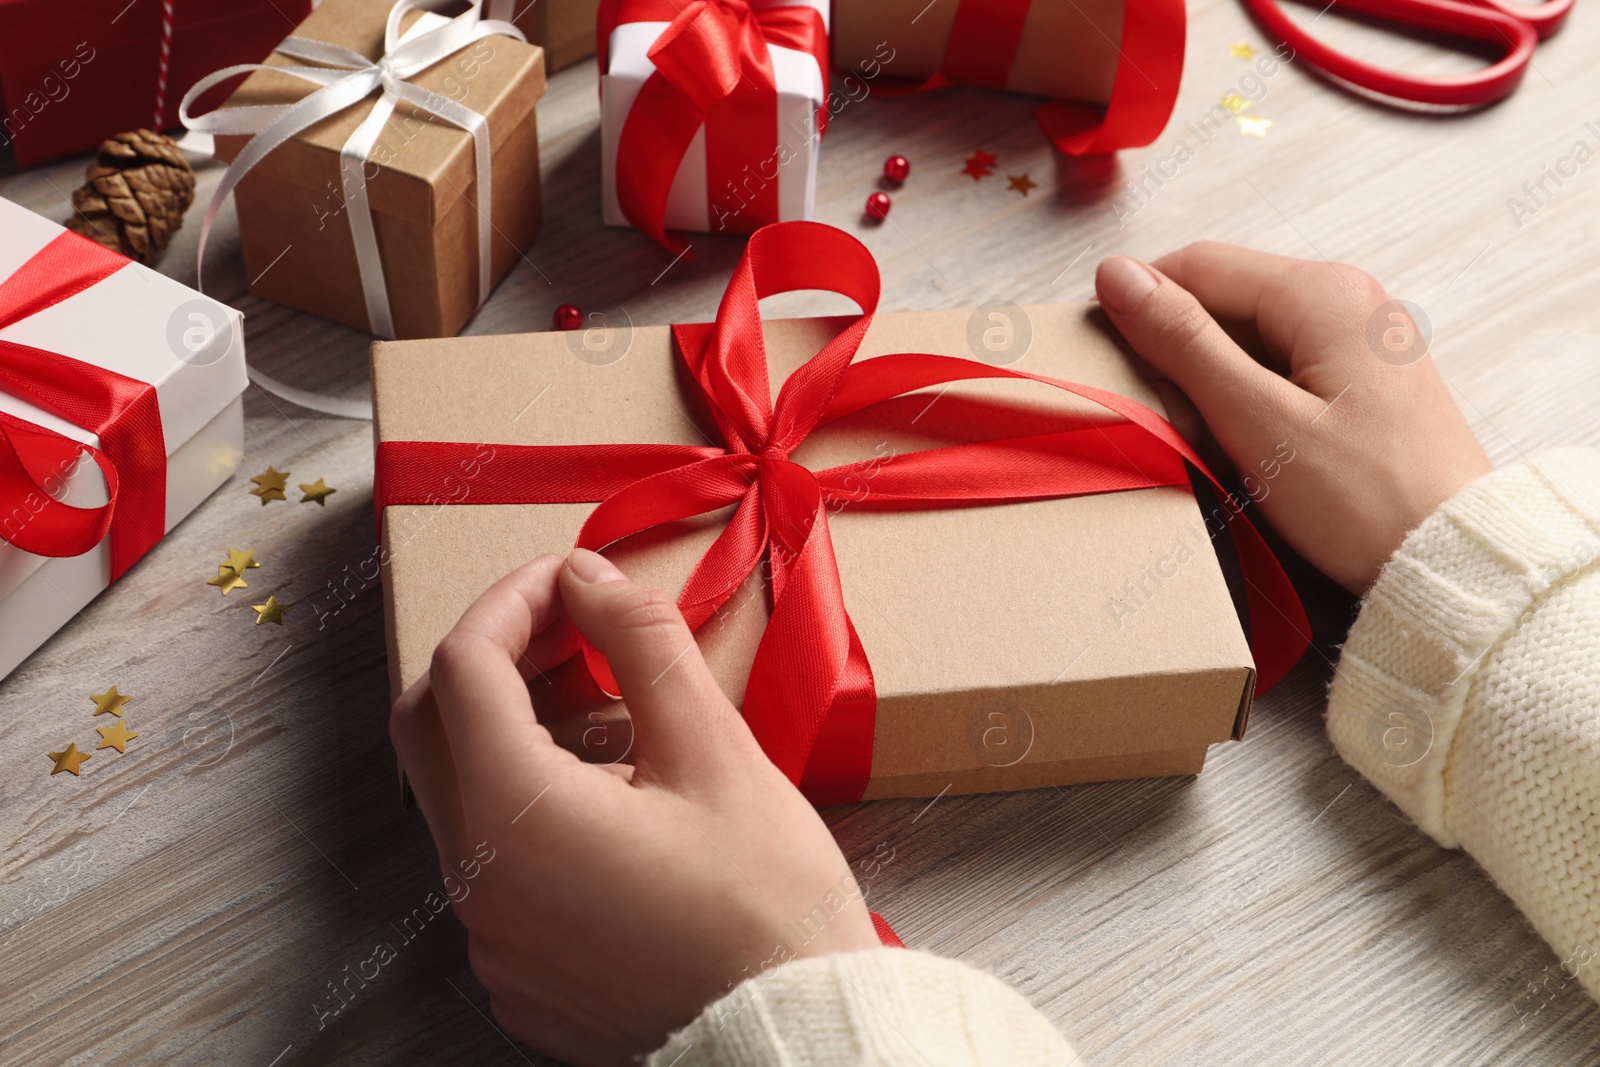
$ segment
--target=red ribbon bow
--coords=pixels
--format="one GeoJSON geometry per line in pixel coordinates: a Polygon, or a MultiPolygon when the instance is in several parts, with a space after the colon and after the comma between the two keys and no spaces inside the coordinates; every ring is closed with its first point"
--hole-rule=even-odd
{"type": "MultiPolygon", "coordinates": [[[[92,550],[110,531],[113,581],[154,545],[164,533],[167,458],[156,391],[152,385],[67,356],[0,339],[0,389],[99,437],[98,450],[28,421],[0,412],[0,538],[32,554],[53,557],[77,556],[92,550]],[[108,503],[99,507],[77,509],[54,498],[85,450],[107,479],[108,503]]],[[[77,235],[63,231],[0,285],[0,330],[86,290],[130,263],[127,259],[77,235]]]]}
{"type": "MultiPolygon", "coordinates": [[[[1183,438],[1153,410],[1108,391],[951,356],[905,353],[852,362],[877,307],[880,279],[870,252],[846,232],[812,222],[788,222],[762,228],[751,238],[723,297],[715,323],[673,327],[680,353],[711,410],[726,446],[630,445],[495,446],[495,464],[482,472],[465,504],[600,502],[582,527],[577,544],[595,550],[651,527],[738,505],[728,525],[694,568],[678,601],[691,627],[703,625],[764,560],[770,568],[773,610],[753,663],[742,713],[767,755],[818,805],[859,800],[870,774],[876,705],[871,669],[845,607],[827,524],[829,503],[858,498],[852,486],[868,462],[813,472],[787,458],[815,428],[903,394],[948,382],[992,378],[1031,380],[1087,398],[1122,416],[1117,422],[1027,437],[992,440],[903,454],[871,474],[874,505],[945,508],[1189,484],[1186,462],[1231,500],[1183,438]],[[785,381],[772,402],[757,300],[801,288],[834,291],[855,300],[863,314],[785,381]]],[[[1252,639],[1262,690],[1283,676],[1308,645],[1309,626],[1293,587],[1261,536],[1235,505],[1225,510],[1247,581],[1252,639]]],[[[439,500],[438,485],[480,446],[468,443],[391,441],[378,444],[375,508],[439,500]]],[[[588,646],[583,651],[595,680],[614,694],[616,685],[600,653],[588,646]]],[[[1010,419],[1001,411],[984,428],[1003,435],[1010,419]]]]}
{"type": "MultiPolygon", "coordinates": [[[[604,0],[599,11],[597,35],[599,69],[606,72],[611,32],[621,23],[659,21],[670,22],[647,53],[657,69],[640,89],[622,129],[617,148],[616,186],[621,208],[631,223],[676,254],[686,248],[682,239],[665,231],[666,204],[672,183],[696,133],[704,124],[707,162],[707,196],[711,218],[717,229],[745,233],[778,219],[778,158],[777,83],[768,46],[777,45],[813,54],[825,79],[828,68],[827,31],[819,11],[806,5],[753,8],[744,0],[604,0]],[[768,161],[774,166],[771,174],[760,173],[768,161]]],[[[818,127],[827,111],[819,107],[818,127]]]]}

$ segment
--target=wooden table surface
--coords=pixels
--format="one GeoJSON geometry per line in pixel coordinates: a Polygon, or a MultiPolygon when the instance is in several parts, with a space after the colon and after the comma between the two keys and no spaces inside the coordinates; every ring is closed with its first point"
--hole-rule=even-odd
{"type": "MultiPolygon", "coordinates": [[[[254,625],[245,594],[223,598],[203,582],[228,547],[252,547],[265,562],[249,589],[303,605],[330,603],[328,589],[370,553],[372,452],[368,425],[312,415],[251,388],[242,471],[0,687],[0,1064],[514,1064],[542,1059],[499,1033],[466,964],[463,932],[448,912],[407,942],[393,926],[440,886],[423,822],[398,806],[390,741],[381,591],[370,583],[332,618],[302,605],[283,628],[254,625]],[[141,735],[124,757],[100,752],[80,778],[49,774],[44,752],[89,734],[87,695],[113,683],[134,696],[126,718],[141,735]],[[324,508],[257,502],[246,479],[269,464],[339,489],[324,508]],[[335,1015],[330,991],[384,940],[400,946],[395,959],[335,1015]]],[[[1436,847],[1333,753],[1322,729],[1323,692],[1353,605],[1321,583],[1304,586],[1323,639],[1286,683],[1259,703],[1246,742],[1218,745],[1199,778],[1112,783],[1017,794],[874,803],[827,813],[848,858],[879,861],[868,894],[910,943],[994,969],[1059,1023],[1093,1064],[1590,1064],[1600,1061],[1600,1011],[1468,856],[1436,847]]],[[[1581,167],[1536,204],[1522,188],[1582,141],[1600,147],[1600,8],[1582,3],[1510,102],[1471,116],[1415,115],[1371,104],[1288,65],[1256,86],[1228,43],[1264,41],[1233,2],[1192,3],[1189,60],[1173,123],[1155,145],[1107,165],[1054,159],[1030,120],[1030,101],[969,92],[851,102],[834,118],[822,156],[816,217],[860,234],[880,260],[888,310],[1088,298],[1095,262],[1111,252],[1151,256],[1201,236],[1361,264],[1426,311],[1445,375],[1494,459],[1504,462],[1556,442],[1600,443],[1599,163],[1581,167]],[[1256,96],[1249,113],[1272,121],[1262,138],[1228,127],[1205,141],[1189,129],[1230,89],[1256,96]],[[914,162],[887,226],[866,226],[860,207],[891,151],[914,162]],[[959,171],[976,147],[998,153],[998,174],[977,183],[959,171]],[[1006,182],[1026,172],[1040,187],[1024,197],[1006,182]],[[1132,193],[1147,164],[1165,176],[1132,193]],[[1535,209],[1513,218],[1511,196],[1535,209]]],[[[732,238],[696,238],[697,262],[675,263],[636,233],[600,225],[595,71],[592,62],[554,76],[540,108],[547,222],[543,234],[469,327],[472,334],[546,330],[555,304],[627,312],[637,324],[708,318],[740,248],[732,238]]],[[[247,296],[230,208],[213,242],[213,290],[245,311],[249,356],[272,375],[358,396],[366,389],[366,336],[247,296]]],[[[64,221],[83,159],[0,177],[0,194],[64,221]]],[[[1443,69],[1467,64],[1427,43],[1343,24],[1329,14],[1317,29],[1388,61],[1443,69]]],[[[199,207],[160,267],[192,285],[199,207]]],[[[202,204],[221,172],[202,170],[202,204]]]]}

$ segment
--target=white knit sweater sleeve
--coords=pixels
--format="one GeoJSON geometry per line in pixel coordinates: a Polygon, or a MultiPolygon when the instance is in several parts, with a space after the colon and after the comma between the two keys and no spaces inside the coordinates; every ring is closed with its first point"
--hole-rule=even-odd
{"type": "Polygon", "coordinates": [[[1460,491],[1408,536],[1365,599],[1342,654],[1330,693],[1327,728],[1339,753],[1442,845],[1467,849],[1556,950],[1565,971],[1600,998],[1600,451],[1566,447],[1493,472],[1460,491]]]}
{"type": "Polygon", "coordinates": [[[1070,1045],[1026,1000],[997,978],[960,962],[917,951],[885,948],[791,961],[747,980],[707,1007],[695,1021],[675,1034],[648,1059],[648,1067],[942,1067],[1083,1067],[1070,1045]]]}

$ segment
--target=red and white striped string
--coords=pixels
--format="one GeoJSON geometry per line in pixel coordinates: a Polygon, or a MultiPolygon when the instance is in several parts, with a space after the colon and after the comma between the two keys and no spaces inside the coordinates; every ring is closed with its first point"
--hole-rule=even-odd
{"type": "Polygon", "coordinates": [[[158,131],[163,128],[166,96],[169,78],[174,26],[174,0],[162,0],[162,19],[158,73],[152,129],[158,131]]]}

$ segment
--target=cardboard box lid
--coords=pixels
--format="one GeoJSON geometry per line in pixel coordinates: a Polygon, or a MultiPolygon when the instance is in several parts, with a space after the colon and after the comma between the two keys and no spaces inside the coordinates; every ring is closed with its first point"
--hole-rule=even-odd
{"type": "MultiPolygon", "coordinates": [[[[70,356],[152,384],[156,389],[167,455],[175,453],[247,387],[241,313],[147,267],[131,262],[89,289],[0,330],[0,339],[70,356]]],[[[0,199],[0,278],[8,277],[63,231],[62,227],[10,201],[0,199]]],[[[0,410],[93,446],[100,444],[95,436],[0,389],[0,410]]],[[[43,559],[0,541],[0,599],[43,563],[43,559]]],[[[94,463],[83,463],[69,481],[66,500],[79,507],[105,503],[104,481],[94,463]]]]}
{"type": "MultiPolygon", "coordinates": [[[[1092,679],[1226,672],[1248,691],[1253,662],[1198,506],[1188,488],[1164,488],[985,507],[890,512],[847,507],[828,521],[849,610],[873,667],[880,703],[943,694],[1033,689],[1092,679]],[[1129,590],[1142,582],[1147,593],[1131,602],[1129,590]]],[[[373,347],[376,440],[435,440],[516,444],[707,443],[666,326],[634,329],[625,357],[604,366],[585,361],[580,333],[380,342],[373,347]]],[[[434,646],[481,591],[515,565],[541,552],[566,552],[592,504],[523,506],[457,504],[389,508],[384,532],[392,679],[397,693],[425,671],[434,646]]],[[[929,390],[851,417],[815,433],[792,457],[813,469],[970,439],[963,413],[970,404],[1015,404],[1017,435],[1060,429],[1062,417],[1105,418],[1102,409],[1034,383],[989,381],[929,390]]],[[[1088,304],[1021,308],[1031,324],[1032,344],[1014,367],[1117,391],[1160,410],[1158,397],[1088,304]]],[[[722,527],[726,514],[629,540],[607,552],[637,580],[666,589],[679,589],[694,560],[722,527]]],[[[968,356],[969,310],[877,314],[857,359],[905,350],[968,356]]],[[[702,649],[723,687],[737,703],[769,606],[758,596],[737,596],[700,633],[702,649]]],[[[773,389],[849,320],[795,319],[764,322],[773,389]]],[[[1221,720],[1200,730],[1212,741],[1229,737],[1242,710],[1224,702],[1221,720]]]]}
{"type": "MultiPolygon", "coordinates": [[[[422,218],[430,226],[475,186],[475,161],[472,136],[465,130],[401,102],[375,142],[392,153],[386,164],[378,147],[367,167],[369,196],[374,212],[422,218]]],[[[415,86],[437,92],[487,117],[493,152],[504,140],[502,132],[527,118],[546,89],[542,49],[498,35],[475,42],[410,79],[415,86]]],[[[310,191],[306,210],[336,215],[342,208],[339,152],[348,137],[369,114],[380,94],[376,93],[314,125],[270,153],[251,172],[310,191]]],[[[294,31],[294,35],[339,45],[376,60],[382,54],[385,24],[393,0],[326,0],[294,31]]],[[[292,76],[259,70],[248,76],[223,107],[289,103],[307,96],[316,86],[292,76]]],[[[217,157],[230,163],[249,140],[241,136],[217,136],[217,157]]],[[[272,66],[303,65],[275,52],[263,61],[272,66]]],[[[429,11],[408,16],[402,25],[408,30],[419,18],[440,19],[429,11]]]]}

